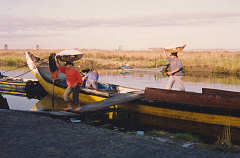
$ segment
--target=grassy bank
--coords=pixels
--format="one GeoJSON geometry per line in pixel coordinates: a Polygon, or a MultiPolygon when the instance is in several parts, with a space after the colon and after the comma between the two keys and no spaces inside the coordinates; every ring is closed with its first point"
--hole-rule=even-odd
{"type": "MultiPolygon", "coordinates": [[[[80,65],[81,68],[92,67],[99,69],[116,69],[123,65],[128,65],[134,67],[146,68],[150,68],[162,65],[167,64],[162,52],[149,50],[133,51],[95,50],[94,49],[88,50],[84,49],[80,51],[85,53],[84,57],[79,61],[76,64],[80,65]]],[[[222,50],[214,51],[207,51],[186,51],[179,53],[179,57],[182,61],[186,72],[204,72],[213,73],[236,74],[240,74],[240,64],[239,59],[240,55],[240,51],[226,51],[222,50]]],[[[56,53],[60,52],[62,50],[51,50],[0,50],[0,60],[1,66],[14,67],[19,67],[27,63],[26,62],[24,52],[29,51],[34,53],[43,58],[48,58],[49,54],[53,52],[56,53]]]]}

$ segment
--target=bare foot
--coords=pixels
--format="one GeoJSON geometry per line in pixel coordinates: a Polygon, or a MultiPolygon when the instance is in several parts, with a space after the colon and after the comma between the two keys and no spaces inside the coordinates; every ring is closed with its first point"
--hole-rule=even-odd
{"type": "Polygon", "coordinates": [[[72,107],[69,103],[65,109],[64,107],[64,110],[68,110],[72,109],[72,107]]]}
{"type": "Polygon", "coordinates": [[[76,111],[80,111],[82,108],[79,104],[74,110],[76,111]]]}

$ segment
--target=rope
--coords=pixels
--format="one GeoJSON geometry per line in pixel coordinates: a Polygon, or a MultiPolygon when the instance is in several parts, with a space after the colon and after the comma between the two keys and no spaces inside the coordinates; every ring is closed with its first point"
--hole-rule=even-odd
{"type": "Polygon", "coordinates": [[[23,74],[18,75],[13,78],[16,78],[22,76],[32,71],[34,69],[32,69],[28,71],[23,73],[23,74]]]}
{"type": "MultiPolygon", "coordinates": [[[[27,66],[28,64],[27,63],[23,65],[14,69],[10,70],[9,70],[2,72],[2,74],[12,71],[16,70],[23,67],[27,66]]],[[[38,64],[40,64],[47,60],[47,58],[43,58],[42,60],[41,58],[42,62],[40,63],[38,64]]],[[[31,69],[30,71],[29,71],[18,76],[15,77],[18,77],[28,73],[32,71],[31,69]]]]}

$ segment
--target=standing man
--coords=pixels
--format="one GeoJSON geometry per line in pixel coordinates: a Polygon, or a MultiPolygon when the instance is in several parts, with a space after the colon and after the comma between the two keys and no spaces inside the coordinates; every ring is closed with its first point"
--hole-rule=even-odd
{"type": "Polygon", "coordinates": [[[172,52],[170,56],[166,54],[166,52],[164,49],[164,53],[166,58],[170,63],[170,71],[167,72],[168,76],[169,74],[169,79],[167,84],[166,89],[172,89],[173,84],[176,82],[180,90],[181,91],[185,91],[185,88],[182,80],[183,74],[183,66],[181,61],[178,57],[177,52],[172,52]]]}
{"type": "MultiPolygon", "coordinates": [[[[72,90],[73,92],[73,98],[74,104],[78,105],[78,109],[80,109],[79,96],[79,86],[82,85],[82,78],[78,70],[73,67],[74,65],[75,64],[71,61],[67,61],[65,65],[66,66],[60,66],[56,56],[55,58],[57,66],[60,71],[66,75],[67,88],[66,88],[63,96],[65,101],[68,102],[69,100],[69,96],[72,90]]],[[[68,107],[64,110],[68,110],[72,108],[71,104],[70,106],[69,104],[68,107]]]]}

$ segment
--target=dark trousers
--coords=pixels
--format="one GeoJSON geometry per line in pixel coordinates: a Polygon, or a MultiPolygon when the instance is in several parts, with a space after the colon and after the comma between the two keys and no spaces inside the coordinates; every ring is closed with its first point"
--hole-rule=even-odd
{"type": "Polygon", "coordinates": [[[79,103],[79,92],[80,86],[78,85],[72,89],[73,93],[73,98],[74,104],[78,105],[79,103]]]}

